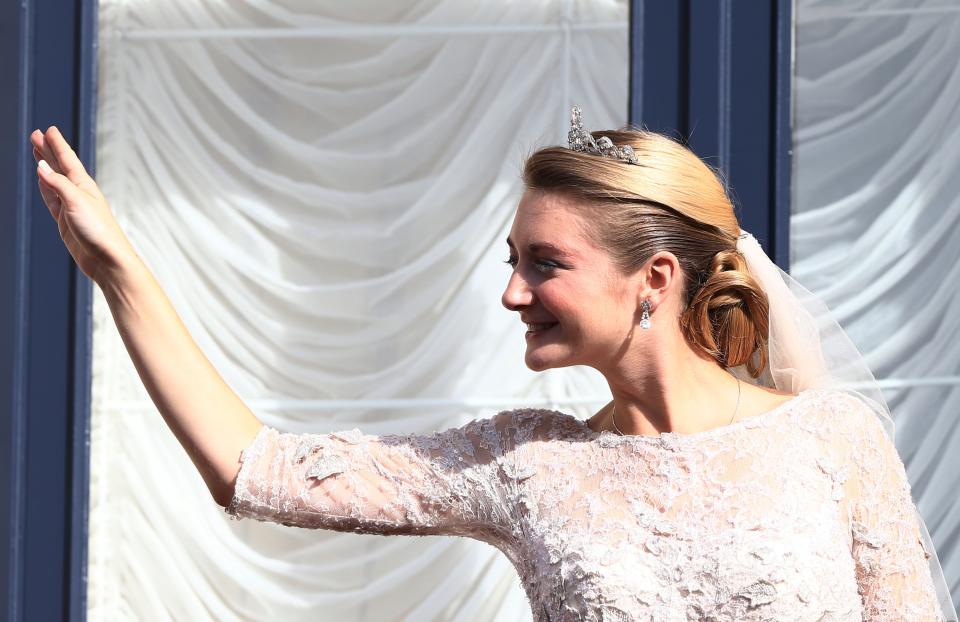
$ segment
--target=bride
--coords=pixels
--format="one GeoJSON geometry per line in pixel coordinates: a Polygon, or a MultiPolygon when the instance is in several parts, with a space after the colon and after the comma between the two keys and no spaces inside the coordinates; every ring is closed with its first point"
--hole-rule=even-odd
{"type": "Polygon", "coordinates": [[[527,159],[523,172],[524,190],[507,241],[510,275],[501,303],[527,325],[525,364],[534,371],[585,364],[604,374],[613,400],[586,421],[553,410],[517,409],[429,435],[367,435],[356,429],[328,434],[290,434],[263,425],[225,383],[195,344],[168,300],[115,221],[101,192],[56,128],[31,134],[41,194],[79,270],[101,287],[124,343],[153,401],[205,481],[213,498],[228,514],[296,526],[389,535],[459,535],[487,541],[508,556],[520,576],[535,620],[956,620],[940,568],[912,498],[902,462],[884,427],[889,422],[883,401],[838,388],[821,352],[818,332],[804,333],[796,321],[810,316],[751,235],[742,231],[724,187],[714,172],[684,146],[658,134],[637,130],[585,132],[575,108],[567,147],[542,148],[527,159]]]}

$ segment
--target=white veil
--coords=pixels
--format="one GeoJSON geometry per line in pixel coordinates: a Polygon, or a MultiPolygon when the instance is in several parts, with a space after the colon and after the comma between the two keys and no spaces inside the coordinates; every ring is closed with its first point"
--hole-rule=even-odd
{"type": "MultiPolygon", "coordinates": [[[[745,259],[751,274],[765,290],[769,300],[768,366],[758,379],[751,378],[744,365],[730,369],[741,380],[796,394],[807,388],[837,389],[849,392],[863,401],[878,415],[892,442],[894,435],[894,424],[880,387],[859,351],[822,301],[771,261],[752,234],[741,230],[737,247],[745,259]]],[[[922,517],[917,511],[917,518],[943,617],[948,622],[957,622],[957,616],[940,563],[922,517]]]]}

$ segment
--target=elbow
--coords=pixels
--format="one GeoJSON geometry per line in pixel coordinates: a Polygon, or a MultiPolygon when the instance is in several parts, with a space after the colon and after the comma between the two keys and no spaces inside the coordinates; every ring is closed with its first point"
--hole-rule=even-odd
{"type": "Polygon", "coordinates": [[[225,509],[228,507],[232,500],[234,495],[234,486],[226,487],[218,489],[211,489],[211,494],[215,503],[225,509]]]}
{"type": "Polygon", "coordinates": [[[222,471],[218,474],[205,479],[209,491],[216,504],[226,509],[231,502],[235,494],[239,475],[239,469],[232,465],[228,470],[222,471]]]}

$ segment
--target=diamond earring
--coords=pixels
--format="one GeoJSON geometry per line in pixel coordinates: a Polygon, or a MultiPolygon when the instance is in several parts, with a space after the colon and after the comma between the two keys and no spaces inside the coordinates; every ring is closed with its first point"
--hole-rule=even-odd
{"type": "Polygon", "coordinates": [[[649,313],[650,309],[650,304],[648,300],[644,300],[642,303],[642,314],[640,322],[640,329],[649,329],[651,325],[650,317],[649,313]]]}

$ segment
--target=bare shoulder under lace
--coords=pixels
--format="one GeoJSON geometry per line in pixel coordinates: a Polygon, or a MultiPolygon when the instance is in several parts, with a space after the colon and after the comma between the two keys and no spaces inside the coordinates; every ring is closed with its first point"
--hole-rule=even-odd
{"type": "Polygon", "coordinates": [[[357,429],[329,434],[287,434],[265,426],[243,455],[235,492],[227,513],[301,527],[368,533],[467,536],[490,543],[505,553],[518,571],[536,621],[593,621],[941,620],[903,463],[876,418],[858,399],[837,391],[809,390],[766,413],[723,427],[691,435],[625,436],[593,431],[580,419],[553,411],[528,409],[509,411],[430,435],[365,436],[357,429]]]}

